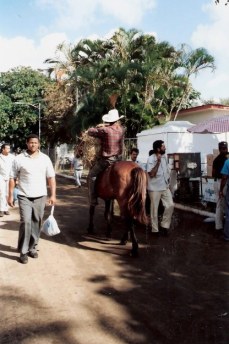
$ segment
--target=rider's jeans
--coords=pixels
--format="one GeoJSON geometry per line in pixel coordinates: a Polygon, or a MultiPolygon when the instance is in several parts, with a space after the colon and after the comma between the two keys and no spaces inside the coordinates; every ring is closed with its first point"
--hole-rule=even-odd
{"type": "Polygon", "coordinates": [[[100,158],[96,161],[94,166],[91,169],[88,176],[88,183],[89,199],[90,205],[94,206],[98,204],[97,197],[95,190],[95,184],[98,174],[104,170],[113,163],[120,159],[116,158],[118,157],[111,157],[107,158],[100,158]]]}

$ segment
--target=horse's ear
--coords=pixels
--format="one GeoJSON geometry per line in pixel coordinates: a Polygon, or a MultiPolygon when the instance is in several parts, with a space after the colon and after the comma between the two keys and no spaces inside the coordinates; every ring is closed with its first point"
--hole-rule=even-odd
{"type": "Polygon", "coordinates": [[[109,101],[111,108],[115,108],[116,103],[119,95],[117,93],[113,93],[110,97],[109,95],[109,101]]]}

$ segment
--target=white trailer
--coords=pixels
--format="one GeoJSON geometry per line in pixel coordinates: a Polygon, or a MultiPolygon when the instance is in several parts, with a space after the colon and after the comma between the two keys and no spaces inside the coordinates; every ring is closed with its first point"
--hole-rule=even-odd
{"type": "MultiPolygon", "coordinates": [[[[170,121],[163,125],[156,126],[151,129],[145,130],[137,134],[137,146],[139,150],[139,160],[144,163],[146,163],[149,155],[149,152],[152,148],[153,142],[157,140],[164,140],[167,154],[182,153],[200,153],[201,163],[201,169],[202,177],[200,177],[201,193],[203,196],[203,200],[207,201],[216,202],[215,197],[212,177],[205,180],[204,176],[207,176],[207,155],[213,153],[213,149],[218,149],[218,143],[221,141],[227,141],[229,138],[229,133],[227,132],[218,134],[208,133],[209,134],[190,133],[186,130],[190,127],[195,125],[187,121],[170,121]]],[[[171,179],[173,182],[173,189],[176,189],[176,176],[172,172],[171,179]]]]}
{"type": "Polygon", "coordinates": [[[201,170],[203,174],[207,174],[207,155],[213,153],[213,149],[218,149],[218,143],[221,141],[226,141],[229,137],[229,133],[211,134],[204,134],[190,133],[186,130],[195,124],[186,121],[170,121],[165,124],[153,127],[152,129],[145,130],[137,134],[137,146],[139,150],[139,160],[146,164],[149,152],[152,148],[153,142],[156,140],[162,140],[165,142],[166,150],[166,154],[179,153],[200,153],[201,157],[201,170]]]}

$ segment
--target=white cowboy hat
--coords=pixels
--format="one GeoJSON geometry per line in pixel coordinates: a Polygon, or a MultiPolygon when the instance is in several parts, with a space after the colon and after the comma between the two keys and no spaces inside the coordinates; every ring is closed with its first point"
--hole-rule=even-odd
{"type": "Polygon", "coordinates": [[[109,111],[107,115],[106,113],[102,118],[103,121],[108,123],[115,122],[124,117],[123,115],[121,116],[120,117],[118,111],[119,110],[113,109],[109,111]]]}

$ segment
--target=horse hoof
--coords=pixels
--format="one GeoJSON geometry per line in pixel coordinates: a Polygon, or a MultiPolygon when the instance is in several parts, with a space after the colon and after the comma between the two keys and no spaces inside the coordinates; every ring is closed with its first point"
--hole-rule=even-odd
{"type": "Polygon", "coordinates": [[[130,255],[130,256],[134,258],[138,257],[138,252],[136,251],[131,250],[130,255]]]}
{"type": "Polygon", "coordinates": [[[95,230],[91,228],[88,228],[87,231],[87,233],[92,235],[96,234],[95,230]]]}

